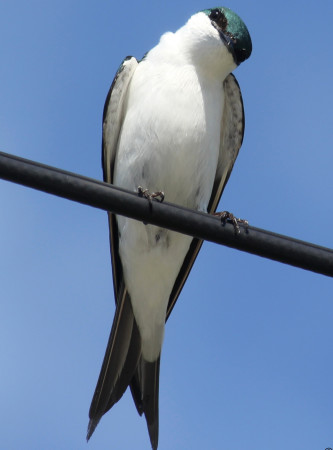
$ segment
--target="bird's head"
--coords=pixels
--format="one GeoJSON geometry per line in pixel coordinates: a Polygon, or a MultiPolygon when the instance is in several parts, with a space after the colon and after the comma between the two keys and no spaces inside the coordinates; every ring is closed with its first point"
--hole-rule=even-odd
{"type": "Polygon", "coordinates": [[[203,11],[209,18],[212,26],[217,30],[221,39],[231,53],[236,64],[238,65],[250,57],[252,50],[252,41],[248,30],[245,24],[238,15],[228,8],[224,7],[214,7],[216,8],[208,9],[203,11]]]}
{"type": "Polygon", "coordinates": [[[192,16],[184,27],[177,31],[182,37],[187,52],[196,63],[211,65],[213,63],[230,66],[230,71],[251,56],[252,48],[252,44],[250,35],[246,26],[240,17],[230,9],[225,7],[217,7],[204,10],[192,16]]]}

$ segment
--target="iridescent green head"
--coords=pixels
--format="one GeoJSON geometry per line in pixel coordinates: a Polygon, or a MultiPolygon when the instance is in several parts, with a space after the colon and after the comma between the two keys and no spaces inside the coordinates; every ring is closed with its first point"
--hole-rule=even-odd
{"type": "Polygon", "coordinates": [[[238,65],[249,57],[252,51],[252,43],[250,35],[246,26],[240,17],[230,9],[225,7],[214,7],[216,8],[207,9],[203,11],[210,18],[212,25],[216,28],[225,44],[233,56],[235,63],[238,65]]]}

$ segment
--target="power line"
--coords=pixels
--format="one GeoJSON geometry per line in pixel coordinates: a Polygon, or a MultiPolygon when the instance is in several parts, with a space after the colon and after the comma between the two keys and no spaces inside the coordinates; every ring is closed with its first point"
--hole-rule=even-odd
{"type": "Polygon", "coordinates": [[[127,191],[97,180],[8,154],[0,152],[0,178],[49,193],[64,198],[135,219],[203,239],[301,268],[333,277],[333,250],[313,244],[250,226],[240,226],[241,234],[235,234],[233,225],[229,223],[222,225],[220,219],[214,216],[191,210],[167,202],[149,201],[140,197],[135,193],[127,191]]]}

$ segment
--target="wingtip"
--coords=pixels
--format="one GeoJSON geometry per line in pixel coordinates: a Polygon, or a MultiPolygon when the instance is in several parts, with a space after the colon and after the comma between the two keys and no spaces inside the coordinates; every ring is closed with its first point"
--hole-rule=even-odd
{"type": "Polygon", "coordinates": [[[154,425],[149,424],[148,426],[148,430],[151,444],[152,450],[157,450],[158,446],[158,421],[153,424],[154,425]]]}
{"type": "Polygon", "coordinates": [[[100,419],[96,420],[97,419],[90,419],[88,426],[86,439],[87,441],[87,443],[94,432],[98,424],[100,419]]]}
{"type": "Polygon", "coordinates": [[[143,378],[142,383],[142,399],[143,409],[147,424],[151,445],[153,450],[157,450],[158,445],[159,425],[158,403],[159,389],[159,379],[160,357],[154,362],[149,362],[142,359],[141,362],[141,366],[143,378]]]}

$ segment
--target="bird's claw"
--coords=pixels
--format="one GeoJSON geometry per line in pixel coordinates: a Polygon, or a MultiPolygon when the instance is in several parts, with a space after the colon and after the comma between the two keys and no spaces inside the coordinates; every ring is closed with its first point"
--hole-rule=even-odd
{"type": "Polygon", "coordinates": [[[151,203],[152,200],[155,199],[159,201],[159,202],[163,202],[165,195],[163,191],[159,191],[151,193],[150,193],[148,189],[144,189],[140,186],[138,186],[138,195],[147,199],[151,203]]]}
{"type": "Polygon", "coordinates": [[[240,234],[240,229],[239,224],[240,224],[244,225],[247,229],[248,225],[248,221],[244,219],[236,218],[233,214],[228,211],[224,211],[222,212],[215,213],[213,214],[219,217],[220,217],[222,223],[225,224],[227,220],[228,221],[231,222],[234,228],[234,230],[236,234],[240,234]]]}

